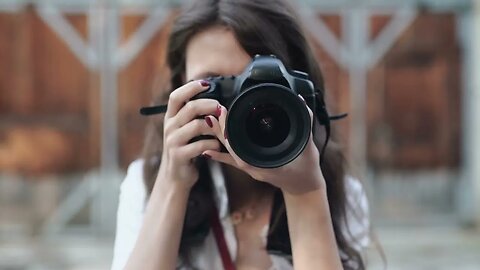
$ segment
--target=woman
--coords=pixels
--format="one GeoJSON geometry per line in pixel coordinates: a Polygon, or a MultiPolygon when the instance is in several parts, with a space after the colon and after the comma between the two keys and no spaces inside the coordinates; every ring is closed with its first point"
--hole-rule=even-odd
{"type": "Polygon", "coordinates": [[[323,89],[323,80],[318,66],[292,8],[283,1],[245,0],[195,0],[189,8],[182,11],[172,28],[167,55],[171,75],[170,86],[157,102],[161,104],[168,102],[168,108],[164,117],[158,117],[148,130],[143,158],[131,164],[121,189],[113,269],[294,269],[331,269],[364,269],[360,251],[368,242],[369,229],[366,198],[359,182],[346,175],[343,157],[338,147],[331,141],[328,145],[322,165],[319,157],[326,133],[320,127],[310,139],[304,151],[292,162],[276,169],[261,169],[250,166],[237,157],[230,147],[224,132],[227,109],[214,99],[199,99],[190,101],[191,97],[209,88],[209,81],[202,80],[210,76],[240,74],[256,54],[276,55],[288,68],[307,72],[317,88],[323,89]],[[215,139],[190,141],[200,135],[212,135],[215,139]],[[229,153],[220,151],[222,143],[229,153]]]}

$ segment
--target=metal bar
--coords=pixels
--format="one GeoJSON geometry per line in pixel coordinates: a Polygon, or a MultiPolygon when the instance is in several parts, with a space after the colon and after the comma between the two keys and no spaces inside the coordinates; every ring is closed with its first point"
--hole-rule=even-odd
{"type": "Polygon", "coordinates": [[[480,1],[476,1],[473,8],[462,14],[458,23],[463,54],[463,72],[462,121],[462,175],[457,192],[457,208],[459,212],[460,218],[465,225],[473,225],[480,227],[480,194],[480,140],[478,140],[478,134],[480,134],[480,127],[479,123],[480,115],[480,76],[477,75],[480,68],[480,1]]]}
{"type": "Polygon", "coordinates": [[[141,51],[151,40],[154,36],[156,32],[160,29],[165,20],[167,12],[164,8],[160,7],[156,7],[148,16],[148,17],[139,28],[127,42],[126,44],[121,47],[116,51],[115,60],[116,65],[120,70],[126,67],[141,51]]]}
{"type": "Polygon", "coordinates": [[[62,40],[66,43],[69,48],[76,56],[87,68],[92,69],[96,68],[97,62],[97,58],[94,51],[88,47],[88,45],[71,25],[62,15],[56,7],[52,5],[44,4],[36,7],[37,12],[40,17],[62,40]]]}
{"type": "MultiPolygon", "coordinates": [[[[160,8],[167,10],[170,10],[170,7],[166,6],[160,2],[159,3],[147,5],[129,6],[120,6],[118,11],[120,15],[128,15],[126,16],[135,15],[147,15],[151,13],[153,9],[160,8]]],[[[69,14],[81,15],[87,13],[89,9],[87,6],[63,6],[65,7],[61,7],[62,13],[69,14]]]]}
{"type": "Polygon", "coordinates": [[[367,66],[369,69],[374,67],[384,56],[388,51],[394,44],[397,39],[413,22],[417,16],[417,12],[410,8],[406,8],[395,11],[393,14],[393,17],[387,25],[381,32],[377,38],[367,47],[367,66]]]}
{"type": "MultiPolygon", "coordinates": [[[[470,144],[469,154],[471,159],[471,181],[473,182],[472,187],[475,193],[474,198],[476,198],[473,205],[480,206],[480,141],[478,138],[478,134],[480,134],[480,127],[479,123],[480,115],[480,76],[476,73],[472,75],[472,85],[471,92],[469,96],[470,101],[468,105],[472,109],[469,123],[465,123],[471,128],[470,136],[465,143],[470,144]]],[[[474,13],[473,30],[472,41],[473,45],[472,47],[473,59],[471,72],[480,72],[480,1],[474,1],[474,13]]],[[[475,215],[475,222],[477,226],[480,226],[480,208],[476,207],[474,215],[475,215]]]]}
{"type": "MultiPolygon", "coordinates": [[[[469,8],[472,4],[472,0],[370,0],[366,1],[350,0],[338,0],[334,1],[328,0],[296,0],[312,8],[317,8],[321,11],[332,12],[338,13],[338,11],[354,7],[365,7],[369,9],[376,8],[385,8],[390,9],[405,6],[420,6],[424,8],[429,8],[441,11],[456,9],[462,9],[469,8]]],[[[134,13],[147,13],[151,8],[161,6],[168,7],[177,6],[193,1],[191,0],[164,0],[160,1],[156,0],[122,0],[116,2],[115,6],[120,9],[124,9],[134,13]]],[[[66,13],[84,13],[88,12],[89,6],[95,3],[98,0],[79,0],[75,1],[55,0],[49,0],[48,3],[55,6],[66,13]]],[[[17,0],[2,0],[0,3],[0,9],[3,7],[8,10],[12,7],[23,6],[29,4],[35,4],[48,1],[28,0],[21,1],[17,0]]]]}
{"type": "Polygon", "coordinates": [[[469,143],[472,139],[470,123],[471,121],[471,108],[469,96],[472,88],[472,78],[473,58],[472,40],[473,11],[462,13],[457,19],[457,33],[462,52],[462,82],[463,88],[461,112],[462,119],[462,139],[461,151],[463,161],[461,165],[461,177],[456,191],[455,202],[460,221],[465,224],[472,224],[474,213],[473,207],[475,206],[474,201],[474,196],[471,178],[471,167],[472,167],[470,155],[470,145],[469,143]]]}
{"type": "Polygon", "coordinates": [[[350,103],[351,109],[350,120],[351,126],[349,139],[350,151],[350,159],[358,175],[362,179],[367,180],[367,153],[366,108],[367,69],[365,53],[368,49],[369,37],[369,15],[366,9],[360,8],[355,8],[342,13],[343,30],[350,54],[348,67],[350,82],[350,103]]]}
{"type": "Polygon", "coordinates": [[[345,47],[337,38],[332,32],[320,18],[316,17],[317,14],[313,12],[310,8],[304,6],[300,9],[302,22],[304,26],[314,38],[316,42],[318,42],[333,60],[342,67],[344,68],[348,67],[348,59],[349,53],[345,47]]]}
{"type": "Polygon", "coordinates": [[[12,1],[2,1],[4,2],[0,2],[0,12],[11,13],[15,13],[19,12],[24,8],[25,4],[21,2],[16,1],[10,2],[12,1]]]}
{"type": "Polygon", "coordinates": [[[334,1],[328,0],[302,0],[303,3],[313,8],[317,8],[325,10],[342,10],[352,8],[364,7],[370,10],[377,8],[396,9],[400,7],[411,6],[427,8],[440,11],[470,8],[472,0],[370,0],[366,1],[350,0],[338,0],[334,1]]]}
{"type": "Polygon", "coordinates": [[[106,1],[101,4],[99,16],[103,26],[101,30],[102,34],[100,41],[100,70],[101,84],[100,95],[101,109],[100,113],[101,147],[99,189],[99,220],[100,224],[99,228],[102,233],[114,231],[114,226],[116,202],[116,197],[118,194],[118,180],[113,176],[118,175],[119,168],[118,155],[119,151],[118,140],[118,97],[117,88],[118,70],[114,61],[115,57],[114,55],[119,43],[119,30],[118,26],[120,20],[117,7],[109,1],[106,1]]]}
{"type": "Polygon", "coordinates": [[[117,112],[117,69],[114,63],[114,54],[118,40],[119,31],[117,27],[119,18],[116,9],[109,7],[102,7],[102,11],[100,14],[102,22],[102,35],[100,39],[101,46],[100,51],[100,65],[101,87],[101,128],[102,132],[101,137],[101,167],[114,170],[118,169],[118,163],[117,112]]]}
{"type": "Polygon", "coordinates": [[[118,98],[117,91],[118,87],[117,83],[119,66],[126,66],[148,43],[163,23],[164,11],[158,8],[149,17],[124,47],[118,49],[120,28],[120,12],[115,4],[108,1],[101,1],[90,4],[88,13],[89,44],[85,44],[76,31],[60,13],[56,6],[42,6],[38,8],[39,12],[48,23],[71,48],[77,57],[85,63],[90,70],[98,69],[100,73],[100,96],[101,102],[100,119],[101,157],[100,173],[91,177],[87,183],[83,183],[69,195],[46,224],[43,230],[46,235],[67,226],[67,222],[82,208],[93,193],[91,212],[90,210],[91,228],[102,234],[114,232],[115,212],[118,199],[119,181],[123,176],[119,173],[118,156],[118,121],[117,114],[118,98]],[[84,185],[90,186],[91,192],[86,194],[84,185]]]}
{"type": "Polygon", "coordinates": [[[41,231],[42,236],[48,237],[60,231],[64,227],[66,227],[68,223],[74,216],[77,213],[85,206],[89,198],[91,198],[94,192],[91,188],[92,180],[93,179],[90,175],[86,175],[73,190],[59,205],[55,212],[51,215],[43,225],[41,231]]]}
{"type": "MultiPolygon", "coordinates": [[[[68,228],[68,222],[87,204],[88,200],[92,200],[92,206],[90,210],[90,220],[91,224],[85,229],[90,230],[96,229],[96,217],[100,215],[95,204],[98,191],[98,173],[88,173],[81,181],[66,197],[59,205],[53,214],[46,222],[42,229],[42,236],[50,238],[61,231],[68,228]]],[[[56,7],[46,5],[37,8],[39,14],[47,23],[71,49],[79,60],[86,65],[88,69],[93,70],[97,69],[98,65],[98,61],[97,50],[100,34],[95,31],[98,26],[93,13],[94,9],[90,10],[90,16],[88,16],[89,38],[88,44],[85,43],[76,31],[62,15],[56,7]]]]}
{"type": "MultiPolygon", "coordinates": [[[[368,9],[363,5],[359,5],[341,11],[343,31],[343,41],[339,41],[320,18],[316,17],[316,10],[304,6],[300,9],[304,24],[315,39],[325,50],[334,61],[349,72],[350,80],[351,113],[350,146],[350,158],[359,177],[366,180],[368,189],[371,185],[367,176],[368,172],[367,156],[366,103],[367,76],[368,70],[382,58],[388,51],[407,26],[414,20],[416,13],[409,9],[391,10],[389,14],[393,14],[394,18],[381,32],[377,39],[371,44],[369,40],[370,30],[370,18],[376,13],[368,9]]],[[[382,12],[387,11],[382,8],[382,12]]]]}
{"type": "MultiPolygon", "coordinates": [[[[104,25],[104,21],[102,19],[102,10],[98,3],[94,3],[96,4],[91,4],[88,13],[88,17],[87,19],[89,32],[88,33],[89,42],[91,47],[100,58],[100,54],[101,56],[102,38],[104,25]]],[[[100,205],[101,203],[97,192],[96,195],[91,198],[91,207],[89,212],[90,222],[90,227],[93,231],[97,231],[101,224],[101,210],[100,205]]],[[[96,178],[92,180],[92,188],[98,190],[100,185],[101,179],[97,174],[96,178]]],[[[93,118],[92,125],[97,126],[98,124],[98,129],[100,129],[100,122],[94,122],[98,119],[93,118]]],[[[94,86],[97,82],[97,77],[95,76],[91,79],[94,86]]],[[[99,134],[92,134],[95,136],[99,136],[99,134]]],[[[99,62],[97,69],[99,69],[100,64],[99,62]]],[[[97,131],[96,127],[94,130],[97,131]]]]}

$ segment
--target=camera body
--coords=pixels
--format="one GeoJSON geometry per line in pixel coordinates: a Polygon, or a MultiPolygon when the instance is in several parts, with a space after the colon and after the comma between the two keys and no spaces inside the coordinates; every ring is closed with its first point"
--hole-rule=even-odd
{"type": "Polygon", "coordinates": [[[288,71],[282,62],[273,55],[267,56],[257,55],[241,74],[237,76],[220,77],[212,77],[207,79],[210,83],[210,88],[191,99],[209,98],[214,99],[227,108],[228,112],[225,131],[230,145],[235,153],[243,160],[253,166],[264,168],[273,168],[282,166],[294,160],[304,149],[311,133],[311,119],[304,101],[315,112],[315,96],[314,85],[308,78],[308,74],[298,71],[288,71]],[[300,99],[299,95],[303,96],[304,100],[300,99]]]}

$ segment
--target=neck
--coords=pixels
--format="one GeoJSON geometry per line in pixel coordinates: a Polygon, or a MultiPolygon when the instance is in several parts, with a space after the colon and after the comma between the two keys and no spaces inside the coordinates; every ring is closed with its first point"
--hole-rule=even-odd
{"type": "Polygon", "coordinates": [[[264,196],[268,195],[272,190],[270,185],[266,183],[258,181],[254,179],[244,172],[231,166],[225,165],[223,168],[224,174],[226,179],[226,183],[230,206],[231,211],[234,211],[245,206],[249,205],[253,203],[264,196]]]}

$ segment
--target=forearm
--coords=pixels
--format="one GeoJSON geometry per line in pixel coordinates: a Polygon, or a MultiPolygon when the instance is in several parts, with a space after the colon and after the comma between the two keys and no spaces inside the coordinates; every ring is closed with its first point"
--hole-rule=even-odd
{"type": "Polygon", "coordinates": [[[284,196],[287,212],[290,237],[292,246],[293,260],[295,269],[312,269],[313,266],[316,269],[343,269],[341,263],[333,229],[325,187],[299,195],[294,195],[284,192],[284,196]]]}
{"type": "Polygon", "coordinates": [[[178,255],[179,244],[180,242],[189,191],[184,189],[178,188],[165,180],[156,184],[153,190],[145,212],[142,228],[135,246],[129,259],[125,269],[175,269],[178,255]]]}

